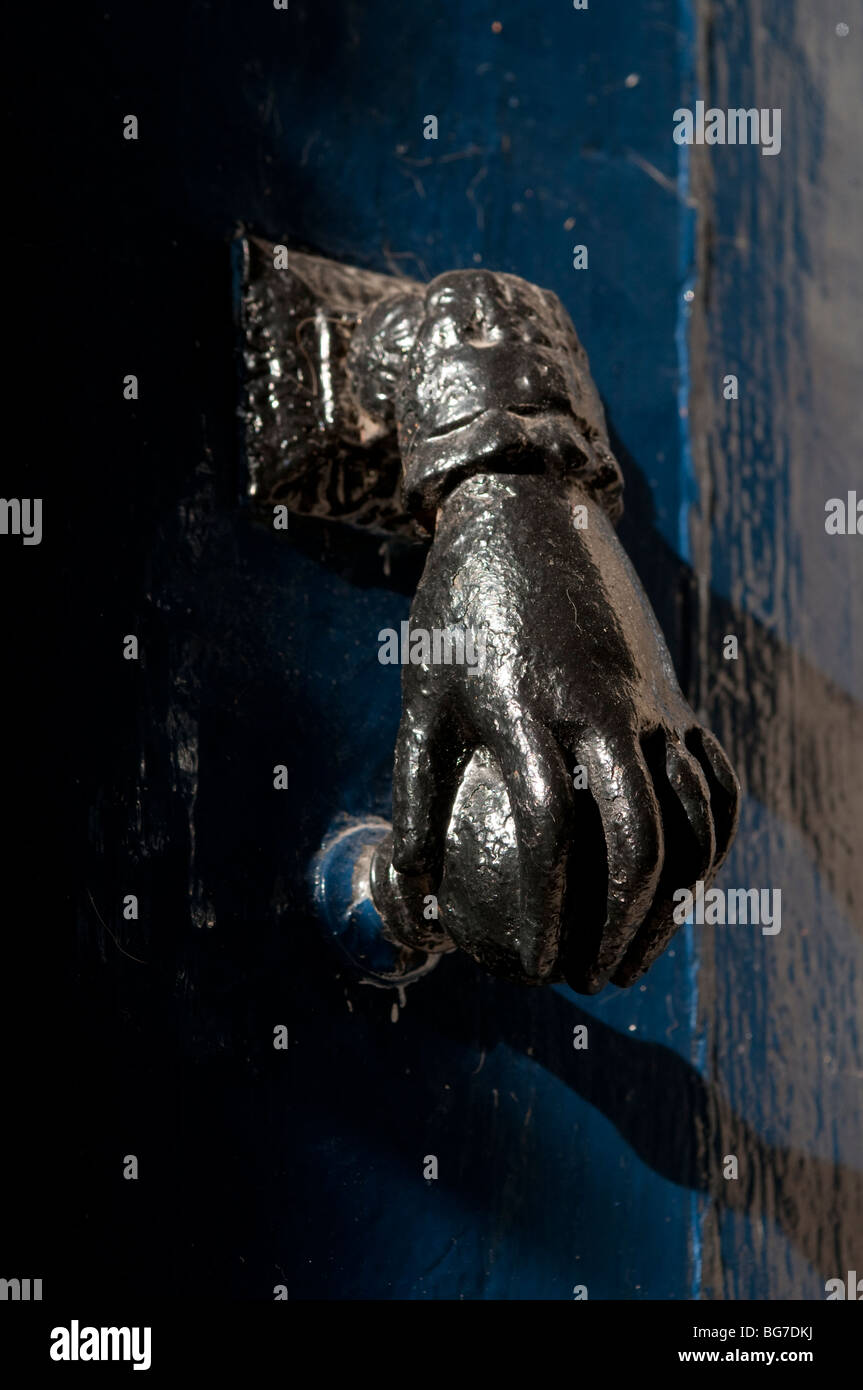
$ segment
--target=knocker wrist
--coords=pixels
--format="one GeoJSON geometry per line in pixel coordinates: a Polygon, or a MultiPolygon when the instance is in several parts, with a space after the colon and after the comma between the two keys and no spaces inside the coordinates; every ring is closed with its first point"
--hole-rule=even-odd
{"type": "Polygon", "coordinates": [[[562,431],[544,442],[543,447],[485,449],[463,459],[424,450],[421,461],[409,459],[405,468],[402,489],[405,508],[429,534],[434,535],[440,514],[450,497],[474,479],[486,482],[492,478],[515,479],[526,477],[542,479],[551,499],[573,496],[574,501],[592,502],[601,507],[615,525],[622,513],[622,481],[616,461],[612,457],[608,463],[592,454],[586,456],[580,442],[562,431]]]}

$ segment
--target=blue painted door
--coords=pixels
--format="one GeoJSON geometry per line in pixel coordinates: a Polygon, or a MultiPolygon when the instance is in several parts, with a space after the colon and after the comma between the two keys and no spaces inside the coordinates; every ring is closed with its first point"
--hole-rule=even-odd
{"type": "MultiPolygon", "coordinates": [[[[69,1068],[114,1101],[76,1134],[76,1203],[86,1256],[55,1255],[82,1287],[268,1300],[282,1284],[294,1299],[553,1299],[823,1298],[826,1279],[861,1268],[861,817],[860,540],[826,534],[824,502],[853,488],[860,457],[859,190],[848,114],[860,40],[800,0],[623,3],[405,5],[401,0],[292,0],[289,10],[198,2],[91,18],[87,63],[112,79],[88,126],[103,163],[89,179],[90,225],[70,230],[86,269],[80,307],[103,326],[79,387],[105,433],[66,513],[79,557],[69,608],[87,688],[69,693],[69,734],[80,754],[67,828],[74,852],[78,935],[72,970],[80,1001],[69,1068]],[[308,897],[307,866],[339,812],[386,814],[399,704],[398,672],[377,663],[377,633],[407,617],[417,563],[339,528],[292,522],[289,540],[255,529],[240,504],[229,242],[237,224],[338,260],[423,277],[474,264],[516,273],[560,295],[590,355],[628,487],[621,536],[654,603],[690,700],[721,738],[745,782],[743,823],[721,885],[782,890],[781,933],[687,925],[641,985],[584,999],[564,987],[528,991],[494,981],[455,956],[399,997],[352,980],[327,951],[308,897]],[[672,114],[697,102],[783,109],[782,150],[675,144],[672,114]],[[117,1152],[141,1153],[149,1178],[132,1193],[111,1166],[117,1152]],[[134,671],[116,656],[123,634],[137,633],[144,657],[134,671]],[[113,389],[131,361],[143,386],[134,405],[113,389]],[[140,114],[140,141],[113,140],[127,110],[140,114]],[[272,767],[289,766],[289,794],[272,790],[272,767]],[[138,895],[140,918],[123,918],[125,894],[138,895]],[[577,1024],[588,1023],[589,1049],[572,1047],[577,1024]],[[288,1051],[272,1048],[278,1024],[289,1028],[288,1051]],[[430,1153],[440,1178],[422,1177],[430,1153]]],[[[73,135],[55,132],[73,161],[73,135]]]]}

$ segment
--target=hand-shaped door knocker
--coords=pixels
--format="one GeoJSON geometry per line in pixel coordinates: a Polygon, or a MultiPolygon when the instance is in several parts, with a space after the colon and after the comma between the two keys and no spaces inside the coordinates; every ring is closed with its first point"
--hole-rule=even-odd
{"type": "Polygon", "coordinates": [[[395,751],[392,828],[378,818],[338,825],[315,861],[315,886],[323,921],[371,982],[401,984],[427,971],[440,955],[459,946],[494,974],[530,985],[565,980],[579,992],[596,993],[609,980],[626,987],[642,976],[675,932],[674,892],[713,880],[736,833],[739,787],[716,737],[701,726],[681,692],[656,617],[613,528],[622,510],[622,480],[584,350],[558,297],[511,275],[480,270],[450,271],[425,286],[296,253],[278,270],[272,245],[240,240],[249,493],[255,505],[271,512],[275,504],[397,533],[414,529],[432,538],[403,639],[401,721],[395,751]]]}

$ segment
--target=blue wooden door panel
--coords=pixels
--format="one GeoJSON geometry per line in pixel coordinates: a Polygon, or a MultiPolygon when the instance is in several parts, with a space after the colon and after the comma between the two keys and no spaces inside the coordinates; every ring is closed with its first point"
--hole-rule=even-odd
{"type": "MultiPolygon", "coordinates": [[[[859,329],[861,192],[860,154],[847,129],[859,102],[860,23],[841,36],[832,15],[804,3],[735,5],[725,0],[712,9],[714,49],[705,62],[708,101],[720,108],[753,103],[782,112],[782,150],[774,158],[722,145],[710,150],[711,181],[702,212],[712,251],[702,290],[709,403],[704,403],[700,510],[694,547],[711,575],[714,650],[723,630],[740,636],[740,660],[726,665],[713,700],[713,720],[743,775],[748,792],[738,841],[722,875],[727,884],[781,888],[784,924],[775,938],[733,928],[705,943],[701,979],[713,1073],[733,1107],[760,1138],[748,1144],[748,1182],[763,1195],[746,1219],[727,1211],[742,1201],[717,1203],[710,1222],[712,1258],[704,1282],[714,1297],[823,1298],[825,1280],[859,1268],[863,1235],[863,1052],[863,903],[859,857],[863,748],[863,651],[859,640],[863,567],[859,538],[825,533],[825,501],[845,496],[859,478],[863,423],[857,387],[863,362],[859,329]],[[740,374],[740,401],[723,401],[720,386],[726,372],[740,374]]],[[[723,1122],[721,1148],[732,1142],[723,1122]]]]}
{"type": "MultiPolygon", "coordinates": [[[[834,17],[800,0],[628,0],[614,5],[471,0],[438,8],[395,0],[292,0],[289,10],[195,0],[184,9],[156,3],[161,29],[129,7],[89,27],[91,64],[111,74],[110,119],[136,100],[148,133],[135,150],[114,151],[98,113],[103,215],[81,230],[87,312],[102,326],[80,398],[124,449],[98,474],[76,480],[74,544],[102,558],[71,620],[89,684],[71,707],[69,743],[81,745],[80,796],[70,830],[80,874],[78,1071],[114,1104],[90,1119],[75,1195],[92,1260],[75,1287],[269,1300],[282,1283],[294,1299],[570,1299],[579,1285],[594,1299],[823,1298],[825,1279],[863,1268],[861,1172],[861,741],[860,539],[825,534],[823,502],[854,487],[860,456],[860,182],[854,121],[863,19],[840,39],[834,17]],[[588,351],[628,486],[621,535],[654,604],[691,701],[722,739],[746,783],[740,835],[720,884],[782,890],[782,932],[686,926],[640,986],[584,999],[563,987],[531,991],[496,982],[454,956],[400,997],[353,981],[324,944],[306,882],[311,859],[340,813],[388,815],[399,675],[378,663],[377,633],[407,617],[418,562],[369,538],[292,517],[288,538],[256,528],[240,505],[229,251],[236,225],[362,267],[428,276],[473,264],[516,273],[559,294],[588,351]],[[783,109],[783,150],[675,145],[672,113],[697,101],[783,109]],[[147,1150],[148,1184],[107,1190],[102,1176],[118,1147],[147,1150]],[[122,348],[150,386],[135,408],[106,404],[122,348]],[[145,661],[117,675],[116,633],[139,632],[145,661]],[[141,921],[119,921],[110,907],[139,892],[141,921]],[[272,791],[272,767],[289,766],[289,794],[272,791]],[[287,1055],[271,1047],[278,1023],[291,1031],[287,1055]],[[588,1051],[573,1049],[573,1028],[587,1023],[588,1051]],[[726,374],[738,376],[739,400],[722,398],[726,374]],[[739,637],[738,661],[722,658],[727,634],[739,637]],[[427,1154],[439,1158],[439,1180],[422,1178],[427,1154]],[[423,139],[425,116],[438,118],[438,140],[423,139]],[[739,1159],[739,1179],[722,1176],[727,1154],[739,1159]],[[574,246],[587,247],[588,269],[573,268],[574,246]]],[[[73,134],[56,133],[74,168],[73,134]]]]}

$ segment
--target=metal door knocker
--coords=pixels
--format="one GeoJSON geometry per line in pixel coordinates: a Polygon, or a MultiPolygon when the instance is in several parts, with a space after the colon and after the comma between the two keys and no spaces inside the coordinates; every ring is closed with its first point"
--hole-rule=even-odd
{"type": "Polygon", "coordinates": [[[584,350],[558,297],[514,276],[482,270],[452,271],[425,285],[291,252],[280,269],[273,245],[244,237],[238,242],[244,357],[244,403],[249,499],[272,522],[274,506],[428,541],[428,553],[407,624],[387,638],[402,672],[402,714],[395,752],[392,827],[378,817],[335,825],[315,864],[315,892],[327,928],[370,982],[404,985],[458,946],[494,974],[530,985],[563,980],[580,993],[637,981],[675,933],[674,891],[713,881],[736,832],[739,787],[717,739],[700,725],[680,689],[655,615],[614,529],[622,510],[622,480],[584,350]]]}

